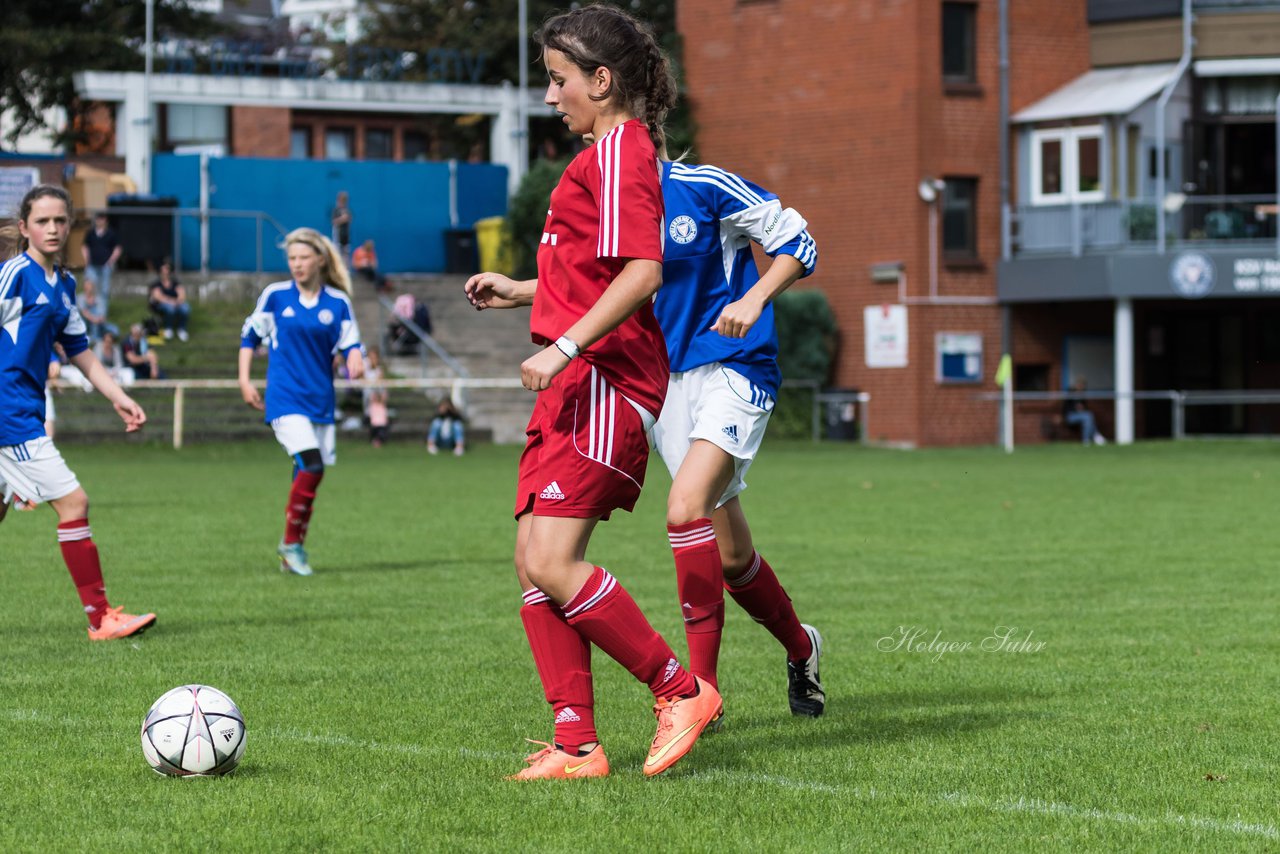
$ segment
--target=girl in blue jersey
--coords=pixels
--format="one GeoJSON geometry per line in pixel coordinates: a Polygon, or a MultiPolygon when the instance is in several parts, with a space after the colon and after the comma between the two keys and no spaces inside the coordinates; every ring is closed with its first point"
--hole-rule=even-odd
{"type": "Polygon", "coordinates": [[[714,684],[724,615],[724,590],[781,642],[787,652],[789,705],[793,714],[817,717],[824,711],[825,695],[818,673],[822,639],[815,628],[802,624],[772,569],[755,550],[738,495],[745,487],[744,476],[760,446],[781,379],[771,300],[814,268],[817,251],[806,222],[794,209],[783,208],[776,196],[722,168],[663,162],[662,181],[666,221],[662,287],[656,296],[655,312],[665,336],[672,370],[666,402],[650,438],[674,478],[668,499],[667,520],[693,673],[714,684]],[[752,254],[753,241],[774,259],[762,277],[758,272],[752,254]]]}
{"type": "Polygon", "coordinates": [[[364,364],[359,332],[350,300],[350,274],[331,241],[312,229],[300,228],[286,236],[285,249],[292,280],[273,283],[264,290],[255,309],[243,326],[239,365],[239,384],[243,399],[251,407],[263,411],[281,445],[294,460],[294,476],[286,510],[285,534],[278,548],[282,570],[299,575],[312,575],[304,543],[316,493],[326,465],[335,464],[335,400],[332,365],[335,353],[342,353],[351,380],[363,376],[364,364]],[[265,341],[269,348],[265,404],[249,376],[255,348],[265,341]]]}
{"type": "Polygon", "coordinates": [[[138,634],[155,623],[155,614],[132,615],[108,604],[99,557],[88,521],[89,498],[45,431],[45,387],[55,343],[60,344],[69,360],[113,405],[129,433],[140,429],[146,421],[145,411],[120,388],[89,349],[86,326],[75,304],[75,281],[59,264],[69,232],[71,203],[64,189],[42,184],[29,191],[20,203],[18,254],[0,266],[0,490],[6,501],[0,505],[0,520],[11,499],[25,503],[47,502],[58,513],[58,543],[89,620],[89,639],[106,640],[138,634]]]}

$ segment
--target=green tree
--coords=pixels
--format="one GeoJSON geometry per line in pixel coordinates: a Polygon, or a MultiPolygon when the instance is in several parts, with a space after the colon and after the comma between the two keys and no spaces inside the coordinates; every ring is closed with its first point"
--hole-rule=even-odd
{"type": "MultiPolygon", "coordinates": [[[[76,113],[76,95],[72,76],[81,70],[142,70],[144,66],[145,4],[139,0],[5,0],[0,21],[0,108],[11,110],[12,122],[5,136],[11,145],[23,134],[45,126],[44,112],[53,107],[66,107],[69,117],[76,113]]],[[[171,36],[202,37],[222,31],[212,16],[192,8],[191,0],[157,0],[154,11],[155,41],[171,36]]],[[[72,135],[71,129],[55,128],[59,142],[68,143],[72,135]]]]}
{"type": "MultiPolygon", "coordinates": [[[[334,45],[336,71],[343,76],[423,82],[439,76],[441,66],[430,61],[431,51],[453,51],[467,56],[462,75],[467,82],[492,85],[519,82],[518,0],[480,3],[473,0],[400,0],[386,3],[371,3],[361,42],[353,47],[334,45]]],[[[678,81],[682,81],[680,39],[675,27],[675,0],[621,0],[617,4],[649,23],[672,61],[678,81]]],[[[546,83],[534,36],[542,22],[553,14],[579,4],[564,0],[528,0],[529,67],[527,73],[532,91],[539,91],[546,83]]],[[[692,123],[682,103],[668,116],[666,127],[672,156],[693,148],[692,123]]],[[[451,151],[465,150],[479,130],[474,126],[447,128],[435,124],[433,130],[464,139],[464,143],[444,146],[451,151]]],[[[555,138],[567,138],[567,132],[558,127],[530,129],[533,143],[549,133],[555,138]]],[[[459,82],[447,76],[445,82],[459,82]]],[[[444,65],[456,72],[457,66],[444,65]]]]}
{"type": "Polygon", "coordinates": [[[507,218],[507,224],[512,240],[516,278],[524,279],[537,277],[536,255],[542,231],[545,226],[550,195],[568,164],[568,159],[554,160],[541,160],[531,165],[510,203],[507,218]]]}

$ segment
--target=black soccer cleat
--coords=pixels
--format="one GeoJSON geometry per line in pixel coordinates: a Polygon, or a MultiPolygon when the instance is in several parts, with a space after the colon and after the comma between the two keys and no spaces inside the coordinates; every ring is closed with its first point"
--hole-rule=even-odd
{"type": "Polygon", "coordinates": [[[802,625],[811,642],[812,650],[808,658],[787,662],[788,682],[788,697],[792,715],[820,718],[825,708],[825,693],[820,681],[819,666],[822,648],[822,640],[818,631],[812,626],[802,625]]]}

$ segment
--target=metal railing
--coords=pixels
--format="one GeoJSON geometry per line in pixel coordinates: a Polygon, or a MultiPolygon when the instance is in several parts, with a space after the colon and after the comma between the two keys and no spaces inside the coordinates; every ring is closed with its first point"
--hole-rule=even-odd
{"type": "Polygon", "coordinates": [[[1078,256],[1095,252],[1134,251],[1153,252],[1157,245],[1158,228],[1157,217],[1163,215],[1168,244],[1178,245],[1275,243],[1277,235],[1277,205],[1275,195],[1176,196],[1177,204],[1160,205],[1153,199],[1112,200],[1062,205],[1026,205],[1017,207],[1012,216],[1014,253],[1022,254],[1065,255],[1078,256]]]}
{"type": "Polygon", "coordinates": [[[268,229],[274,230],[274,236],[271,241],[273,250],[281,248],[288,231],[281,223],[268,213],[261,211],[252,211],[129,205],[81,211],[87,215],[102,213],[109,217],[164,216],[170,220],[173,265],[176,271],[182,271],[182,223],[184,219],[193,219],[200,225],[200,247],[199,268],[204,274],[210,270],[209,258],[214,254],[213,236],[208,228],[212,219],[228,219],[254,220],[255,273],[260,276],[264,273],[265,243],[268,229]]]}
{"type": "MultiPolygon", "coordinates": [[[[1061,403],[1067,400],[1100,400],[1107,401],[1128,400],[1138,401],[1151,400],[1166,400],[1170,403],[1171,427],[1171,439],[1182,440],[1189,437],[1186,428],[1186,409],[1193,407],[1280,404],[1280,390],[1223,390],[1203,391],[1170,389],[1121,393],[1110,391],[1097,391],[1013,392],[1012,397],[1013,404],[1032,402],[1048,402],[1061,403]]],[[[977,395],[978,399],[989,401],[1001,401],[1005,396],[999,392],[985,392],[977,395]]]]}
{"type": "Polygon", "coordinates": [[[403,318],[395,313],[393,303],[390,298],[381,295],[378,297],[382,352],[387,355],[392,355],[390,331],[392,319],[416,338],[421,369],[424,375],[428,368],[428,350],[435,355],[457,378],[464,379],[470,377],[466,367],[443,347],[434,337],[409,318],[403,318]]]}
{"type": "MultiPolygon", "coordinates": [[[[181,449],[185,443],[187,431],[187,396],[189,391],[234,391],[238,400],[239,382],[231,379],[206,379],[202,380],[137,380],[126,387],[131,395],[164,391],[172,392],[172,422],[170,426],[173,448],[181,449]]],[[[346,390],[371,388],[420,390],[424,392],[431,389],[449,389],[453,400],[464,399],[466,389],[519,389],[523,386],[518,378],[476,379],[459,377],[457,378],[381,379],[366,381],[335,380],[335,388],[339,394],[346,390]]],[[[59,379],[51,383],[60,390],[84,389],[79,383],[59,379]]],[[[255,388],[265,389],[265,381],[254,381],[255,388]]],[[[249,423],[254,419],[247,415],[242,422],[249,423]]]]}

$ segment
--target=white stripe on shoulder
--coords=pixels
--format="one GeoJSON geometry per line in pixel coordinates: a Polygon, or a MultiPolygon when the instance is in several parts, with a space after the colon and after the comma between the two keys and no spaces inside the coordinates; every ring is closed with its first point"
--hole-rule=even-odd
{"type": "Polygon", "coordinates": [[[30,258],[23,253],[6,261],[0,269],[0,299],[7,293],[13,281],[15,281],[19,272],[31,263],[30,258]]]}
{"type": "Polygon", "coordinates": [[[679,170],[673,169],[670,176],[672,180],[688,183],[707,184],[718,188],[737,199],[746,207],[753,207],[769,201],[752,190],[735,175],[717,167],[706,166],[694,167],[685,167],[679,170]]]}

